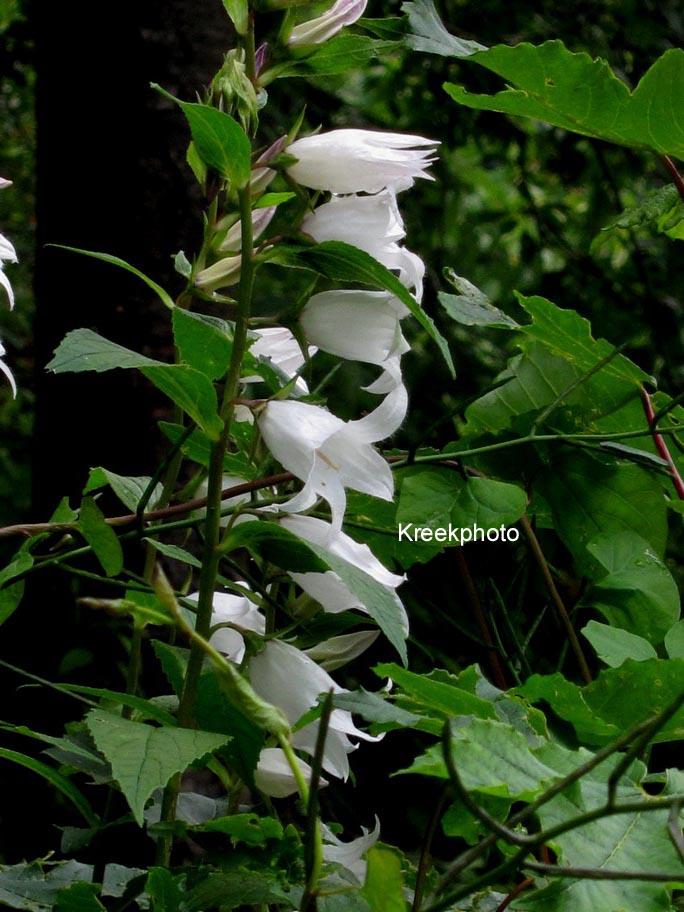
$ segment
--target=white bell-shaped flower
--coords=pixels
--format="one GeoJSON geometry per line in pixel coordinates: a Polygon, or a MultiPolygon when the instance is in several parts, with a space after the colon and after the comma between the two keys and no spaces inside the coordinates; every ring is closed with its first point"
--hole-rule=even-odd
{"type": "Polygon", "coordinates": [[[321,824],[321,832],[323,839],[323,856],[326,861],[338,864],[353,874],[359,884],[365,883],[367,864],[363,857],[369,849],[378,842],[380,834],[380,821],[376,815],[374,829],[369,832],[366,827],[361,827],[363,835],[347,843],[339,839],[325,824],[321,824]]]}
{"type": "Polygon", "coordinates": [[[288,39],[288,45],[295,46],[320,44],[337,34],[342,28],[355,22],[363,15],[367,4],[367,0],[338,0],[322,15],[302,23],[294,27],[288,39]]]}
{"type": "Polygon", "coordinates": [[[414,135],[356,129],[341,129],[300,138],[288,146],[287,153],[297,158],[297,162],[286,169],[291,177],[303,186],[343,194],[364,192],[375,193],[389,187],[404,189],[411,186],[416,177],[433,179],[426,171],[433,160],[438,142],[414,135]]]}
{"type": "MultiPolygon", "coordinates": [[[[259,608],[245,596],[226,592],[215,592],[213,598],[213,606],[211,622],[212,628],[216,628],[210,638],[211,645],[233,662],[240,663],[244,657],[245,647],[243,634],[239,628],[261,634],[265,633],[265,619],[259,608]],[[217,626],[229,624],[236,626],[217,626]]],[[[187,597],[189,601],[198,602],[199,593],[193,593],[187,597]]]]}
{"type": "Polygon", "coordinates": [[[9,382],[12,389],[13,397],[16,398],[17,388],[15,380],[11,370],[4,361],[3,358],[6,352],[4,346],[0,342],[0,371],[5,375],[9,382]]]}
{"type": "MultiPolygon", "coordinates": [[[[285,798],[297,792],[298,785],[289,763],[282,749],[273,747],[262,749],[254,774],[255,783],[262,793],[276,798],[285,798]]],[[[306,782],[310,785],[312,771],[310,766],[303,760],[297,757],[297,763],[306,782]]],[[[324,779],[319,779],[319,789],[327,784],[324,779]]]]}
{"type": "Polygon", "coordinates": [[[393,499],[393,475],[386,462],[370,445],[391,435],[398,429],[406,413],[407,397],[405,388],[399,384],[374,411],[358,420],[346,422],[317,406],[296,401],[270,401],[259,416],[259,424],[264,442],[273,455],[284,467],[305,483],[302,491],[281,507],[287,512],[300,512],[312,506],[320,496],[329,503],[332,514],[332,531],[340,531],[346,505],[345,487],[386,500],[393,499]]]}
{"type": "MultiPolygon", "coordinates": [[[[300,346],[292,333],[286,327],[267,327],[251,330],[257,338],[250,347],[250,354],[270,361],[286,375],[291,379],[300,369],[304,363],[305,359],[300,346]]],[[[294,387],[301,394],[308,393],[307,383],[299,376],[294,387]]],[[[243,382],[253,382],[260,380],[258,376],[243,378],[243,382]]],[[[309,358],[313,356],[317,350],[312,344],[308,349],[309,358]]]]}
{"type": "Polygon", "coordinates": [[[366,389],[372,392],[387,392],[402,381],[398,359],[411,348],[401,332],[400,319],[408,312],[402,303],[388,292],[349,289],[320,292],[311,297],[300,314],[300,322],[308,339],[319,348],[343,358],[382,366],[386,373],[382,375],[385,379],[380,388],[375,383],[366,389]],[[354,332],[348,332],[347,327],[354,327],[354,332]]]}
{"type": "Polygon", "coordinates": [[[417,301],[422,300],[425,265],[415,253],[399,246],[399,242],[405,237],[404,225],[398,208],[395,191],[387,189],[373,195],[365,196],[354,195],[344,196],[333,196],[329,201],[318,207],[304,219],[301,229],[317,241],[341,241],[352,245],[366,252],[388,269],[398,271],[400,280],[406,287],[413,290],[417,301]]]}
{"type": "MultiPolygon", "coordinates": [[[[275,639],[267,642],[262,652],[251,659],[249,669],[251,683],[257,693],[266,700],[281,708],[292,726],[316,704],[318,696],[331,690],[336,694],[349,692],[337,684],[323,669],[301,651],[287,643],[275,639]]],[[[355,749],[355,745],[349,736],[375,742],[383,736],[373,737],[355,727],[349,711],[333,709],[327,733],[322,766],[324,770],[334,776],[346,780],[349,773],[348,753],[355,749]]],[[[292,735],[293,746],[313,756],[319,727],[319,720],[315,720],[292,735]]]]}
{"type": "MultiPolygon", "coordinates": [[[[281,518],[280,524],[301,539],[323,547],[336,556],[371,576],[375,581],[390,589],[403,617],[404,634],[408,634],[408,621],[404,607],[394,590],[404,582],[406,577],[391,573],[375,556],[367,545],[359,543],[342,531],[334,532],[329,523],[314,517],[295,515],[281,518]]],[[[368,614],[367,607],[347,587],[336,573],[329,571],[323,573],[290,573],[290,575],[305,592],[317,601],[326,612],[335,613],[356,609],[368,614]]]]}

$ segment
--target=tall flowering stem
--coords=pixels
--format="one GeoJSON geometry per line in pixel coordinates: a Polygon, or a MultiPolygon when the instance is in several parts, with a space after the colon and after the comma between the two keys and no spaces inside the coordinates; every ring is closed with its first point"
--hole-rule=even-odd
{"type": "MultiPolygon", "coordinates": [[[[204,557],[200,574],[196,629],[200,636],[208,639],[210,631],[213,600],[221,554],[219,549],[221,534],[220,518],[222,505],[221,500],[224,458],[228,443],[235,402],[241,375],[242,363],[246,350],[248,323],[251,311],[254,276],[253,253],[253,236],[250,189],[248,184],[239,194],[242,241],[241,246],[242,262],[237,311],[231,360],[226,379],[221,414],[223,429],[218,441],[212,447],[209,467],[205,532],[204,557]]],[[[194,716],[195,696],[203,659],[203,650],[193,641],[190,654],[179,711],[179,723],[184,726],[189,726],[194,716]]]]}

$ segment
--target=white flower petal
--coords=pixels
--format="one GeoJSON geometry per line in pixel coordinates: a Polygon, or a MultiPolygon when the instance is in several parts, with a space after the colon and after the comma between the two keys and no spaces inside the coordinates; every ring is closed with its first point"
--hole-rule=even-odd
{"type": "Polygon", "coordinates": [[[345,26],[355,22],[362,16],[368,0],[336,0],[332,7],[322,15],[318,17],[300,24],[294,27],[288,39],[288,45],[297,46],[322,43],[335,35],[345,26]]]}
{"type": "Polygon", "coordinates": [[[379,637],[381,631],[365,630],[354,633],[333,637],[305,650],[305,654],[316,662],[327,671],[333,671],[343,666],[365,652],[379,637]]]}
{"type": "Polygon", "coordinates": [[[9,307],[11,311],[14,306],[15,301],[14,294],[12,287],[9,280],[5,274],[0,264],[0,283],[4,288],[6,292],[8,299],[9,307]]]}
{"type": "MultiPolygon", "coordinates": [[[[289,763],[283,751],[279,748],[266,748],[261,751],[254,775],[255,783],[264,794],[278,798],[285,798],[297,792],[297,783],[289,763]]],[[[297,762],[306,782],[310,785],[312,771],[310,765],[297,757],[297,762]]],[[[322,778],[319,782],[319,788],[326,786],[327,783],[322,778]]]]}
{"type": "Polygon", "coordinates": [[[354,129],[341,129],[298,139],[287,148],[287,152],[299,160],[286,170],[299,183],[307,187],[344,194],[362,192],[375,193],[389,187],[410,186],[416,177],[434,179],[425,171],[432,161],[437,142],[419,136],[354,129]]]}
{"type": "MultiPolygon", "coordinates": [[[[211,622],[212,629],[218,625],[229,623],[241,628],[265,634],[265,619],[258,607],[245,596],[226,592],[215,592],[213,598],[213,606],[211,622]]],[[[231,660],[237,663],[242,661],[245,651],[244,639],[240,631],[229,627],[221,627],[212,634],[210,641],[213,646],[231,660]]],[[[186,597],[189,601],[198,602],[199,593],[194,593],[186,597]]]]}
{"type": "Polygon", "coordinates": [[[362,826],[362,836],[347,843],[339,839],[325,824],[321,824],[321,831],[323,838],[323,856],[326,861],[338,864],[351,871],[361,885],[365,882],[366,870],[367,865],[363,858],[367,851],[378,841],[380,834],[380,821],[376,815],[374,829],[370,832],[362,826]]]}

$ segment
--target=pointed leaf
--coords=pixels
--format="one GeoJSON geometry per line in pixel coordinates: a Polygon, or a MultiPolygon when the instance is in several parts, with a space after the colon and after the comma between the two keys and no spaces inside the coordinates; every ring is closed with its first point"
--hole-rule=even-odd
{"type": "Polygon", "coordinates": [[[167,292],[155,282],[135,267],[118,257],[103,253],[61,245],[55,244],[50,246],[91,257],[109,264],[117,266],[131,273],[141,279],[150,288],[157,294],[160,299],[168,308],[173,309],[175,305],[173,300],[167,292]]]}
{"type": "Polygon", "coordinates": [[[592,620],[582,629],[582,633],[589,641],[599,657],[603,662],[611,667],[618,667],[628,659],[641,661],[657,657],[655,650],[648,640],[622,629],[597,622],[592,620]]]}
{"type": "Polygon", "coordinates": [[[223,423],[218,414],[218,403],[215,388],[209,379],[202,373],[186,365],[157,365],[142,368],[142,373],[156,386],[195,421],[213,442],[217,440],[223,428],[223,423]]]}
{"type": "Polygon", "coordinates": [[[182,110],[189,124],[195,150],[203,161],[237,189],[244,188],[249,181],[251,172],[251,144],[245,132],[230,115],[215,108],[203,104],[180,101],[154,83],[152,86],[177,104],[182,110]]]}
{"type": "Polygon", "coordinates": [[[412,0],[402,4],[401,10],[408,14],[408,20],[411,33],[406,37],[406,43],[415,50],[446,56],[466,57],[487,48],[477,42],[459,38],[451,35],[442,24],[432,0],[412,0]]]}
{"type": "Polygon", "coordinates": [[[58,373],[92,371],[101,372],[119,368],[140,368],[161,363],[110,341],[89,329],[77,329],[68,333],[59,345],[46,369],[58,373]]]}
{"type": "Polygon", "coordinates": [[[82,502],[78,524],[79,529],[90,546],[103,568],[107,576],[117,576],[123,568],[124,559],[121,545],[112,527],[105,522],[105,518],[93,498],[87,496],[82,502]]]}
{"type": "Polygon", "coordinates": [[[684,50],[669,49],[654,63],[632,93],[602,59],[593,60],[587,53],[572,53],[556,39],[537,46],[525,43],[512,47],[500,45],[472,55],[469,59],[500,75],[509,87],[493,95],[470,94],[461,86],[446,83],[444,88],[454,100],[469,107],[533,118],[587,136],[641,149],[650,149],[659,153],[684,158],[684,50]]]}
{"type": "Polygon", "coordinates": [[[204,374],[211,380],[219,379],[226,373],[232,353],[232,336],[226,322],[217,318],[176,308],[173,315],[174,338],[182,361],[204,374]]]}
{"type": "Polygon", "coordinates": [[[246,35],[248,27],[248,21],[249,9],[247,0],[222,0],[224,6],[233,24],[238,35],[246,35]]]}
{"type": "Polygon", "coordinates": [[[93,710],[86,716],[86,723],[98,748],[111,764],[113,776],[117,779],[137,822],[142,826],[144,806],[156,788],[164,788],[172,775],[183,770],[217,750],[227,742],[228,736],[202,731],[176,728],[156,728],[150,725],[133,721],[99,710],[93,710]]]}

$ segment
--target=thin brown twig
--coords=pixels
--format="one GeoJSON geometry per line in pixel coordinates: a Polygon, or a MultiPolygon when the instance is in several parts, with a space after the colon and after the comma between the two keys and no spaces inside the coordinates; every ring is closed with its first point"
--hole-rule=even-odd
{"type": "Polygon", "coordinates": [[[512,889],[496,909],[495,912],[503,912],[518,895],[523,891],[534,884],[535,880],[533,877],[528,877],[512,889]]]}
{"type": "Polygon", "coordinates": [[[575,655],[583,678],[586,684],[592,683],[592,678],[588,664],[564,603],[556,587],[547,562],[535,533],[527,517],[523,516],[519,521],[528,540],[530,547],[543,575],[547,588],[575,655]]]}
{"type": "Polygon", "coordinates": [[[680,500],[684,500],[684,482],[676,466],[663,436],[656,430],[656,424],[657,418],[651,400],[649,393],[642,386],[641,391],[641,397],[644,410],[647,420],[651,429],[653,439],[659,454],[667,463],[671,473],[674,487],[680,500]]]}
{"type": "MultiPolygon", "coordinates": [[[[47,522],[10,525],[0,528],[0,538],[22,535],[28,538],[46,532],[71,531],[75,528],[73,523],[51,523],[47,522]]],[[[274,475],[235,485],[222,491],[221,500],[225,500],[240,495],[293,480],[295,476],[288,472],[282,472],[274,475]]],[[[142,518],[145,523],[178,515],[182,515],[203,507],[207,506],[207,497],[202,497],[145,513],[142,518]]],[[[135,523],[139,519],[136,513],[106,518],[105,523],[111,526],[123,526],[135,523]]]]}

